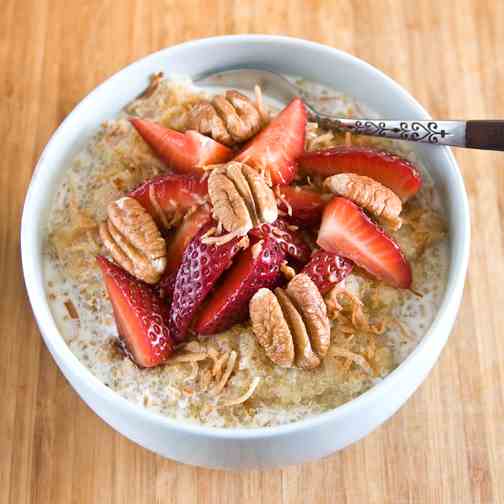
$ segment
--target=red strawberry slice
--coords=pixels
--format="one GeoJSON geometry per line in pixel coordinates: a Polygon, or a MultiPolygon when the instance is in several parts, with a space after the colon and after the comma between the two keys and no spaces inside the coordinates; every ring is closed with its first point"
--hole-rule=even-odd
{"type": "Polygon", "coordinates": [[[270,174],[273,184],[289,184],[293,179],[297,170],[296,160],[304,152],[305,131],[307,119],[306,109],[301,99],[295,98],[271,121],[269,125],[265,128],[241,151],[236,160],[247,164],[259,170],[270,174]]]}
{"type": "Polygon", "coordinates": [[[346,257],[379,279],[397,288],[410,288],[412,280],[412,275],[410,266],[395,241],[367,217],[365,213],[356,205],[348,199],[341,197],[334,197],[325,207],[319,232],[317,242],[322,249],[346,257]]]}
{"type": "Polygon", "coordinates": [[[157,294],[153,287],[135,278],[119,267],[102,256],[98,256],[97,261],[102,273],[113,309],[120,339],[128,355],[138,366],[148,368],[164,363],[173,351],[173,342],[167,325],[168,317],[168,309],[157,294]]]}
{"type": "Polygon", "coordinates": [[[299,160],[299,164],[302,170],[307,173],[320,175],[325,177],[341,173],[352,173],[373,178],[392,190],[404,201],[416,194],[422,185],[422,181],[418,170],[407,160],[393,154],[365,147],[356,146],[354,147],[342,146],[324,150],[305,153],[299,160]]]}
{"type": "Polygon", "coordinates": [[[226,162],[232,158],[234,154],[232,150],[208,137],[192,130],[182,133],[170,129],[148,120],[132,117],[130,121],[145,141],[168,167],[176,172],[201,176],[204,172],[202,166],[226,162]]]}
{"type": "Polygon", "coordinates": [[[280,185],[277,189],[281,197],[278,207],[285,213],[289,213],[289,206],[292,215],[285,215],[285,219],[297,225],[309,227],[319,225],[323,209],[327,201],[323,197],[321,193],[309,188],[298,186],[280,185]]]}
{"type": "Polygon", "coordinates": [[[170,305],[173,298],[173,295],[177,273],[177,271],[165,273],[157,285],[156,284],[158,294],[164,301],[170,305]]]}
{"type": "Polygon", "coordinates": [[[221,245],[203,243],[202,239],[204,234],[215,224],[212,222],[201,229],[185,250],[180,268],[177,273],[170,312],[170,328],[172,336],[178,341],[182,341],[186,336],[190,325],[198,309],[223,272],[230,266],[233,258],[241,249],[240,243],[243,238],[237,237],[221,245]]]}
{"type": "Polygon", "coordinates": [[[281,219],[277,219],[273,224],[264,223],[251,230],[250,235],[256,238],[263,238],[270,237],[277,241],[284,252],[291,257],[303,264],[309,260],[311,255],[311,250],[299,230],[289,229],[290,225],[281,219]]]}
{"type": "Polygon", "coordinates": [[[185,250],[191,241],[202,228],[211,221],[210,211],[206,205],[186,216],[177,230],[171,239],[167,239],[167,263],[165,271],[158,285],[159,295],[168,302],[171,302],[173,294],[177,272],[182,262],[183,255],[185,250]]]}
{"type": "Polygon", "coordinates": [[[176,215],[182,216],[190,209],[203,203],[208,191],[207,184],[207,180],[203,181],[199,178],[178,174],[165,174],[147,181],[131,192],[130,191],[129,196],[136,199],[150,214],[156,221],[159,226],[166,228],[170,226],[171,222],[176,215]]]}
{"type": "Polygon", "coordinates": [[[307,274],[317,286],[322,294],[326,293],[335,285],[342,281],[353,269],[353,263],[349,260],[341,256],[323,250],[319,250],[313,255],[308,263],[301,272],[307,274]]]}
{"type": "Polygon", "coordinates": [[[274,288],[279,285],[283,276],[280,270],[280,265],[285,256],[278,243],[269,237],[264,240],[258,242],[240,253],[233,265],[223,276],[218,286],[203,309],[195,325],[195,332],[202,334],[214,334],[228,329],[233,325],[246,319],[248,314],[248,304],[253,295],[261,288],[274,288]]]}
{"type": "Polygon", "coordinates": [[[188,214],[184,219],[179,227],[171,239],[167,239],[167,264],[165,270],[164,276],[168,275],[177,271],[182,261],[183,255],[185,250],[191,241],[202,228],[211,221],[210,211],[206,205],[204,205],[192,213],[188,214]]]}

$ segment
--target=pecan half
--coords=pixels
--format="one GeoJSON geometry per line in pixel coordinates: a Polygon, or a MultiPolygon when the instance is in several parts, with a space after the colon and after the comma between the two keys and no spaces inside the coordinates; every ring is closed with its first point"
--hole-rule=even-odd
{"type": "Polygon", "coordinates": [[[277,297],[269,289],[263,288],[258,290],[251,300],[249,307],[253,331],[259,343],[264,349],[267,355],[273,362],[282,367],[292,367],[294,359],[294,347],[292,335],[277,297]]]}
{"type": "Polygon", "coordinates": [[[104,244],[111,254],[115,261],[132,275],[148,283],[154,284],[159,280],[166,266],[166,244],[150,214],[134,199],[129,197],[123,197],[109,204],[107,209],[108,215],[108,220],[100,225],[100,235],[104,244]]]}
{"type": "Polygon", "coordinates": [[[234,183],[225,173],[218,169],[211,172],[208,181],[208,192],[213,208],[213,214],[216,220],[220,222],[226,231],[240,233],[244,235],[253,227],[253,224],[247,204],[234,183]]]}
{"type": "Polygon", "coordinates": [[[234,141],[228,132],[225,124],[221,117],[218,114],[214,107],[209,101],[203,100],[193,106],[189,112],[188,121],[188,129],[196,130],[203,134],[211,137],[215,140],[225,145],[233,145],[234,141]]]}
{"type": "Polygon", "coordinates": [[[296,365],[305,369],[310,369],[320,366],[320,360],[313,351],[306,325],[301,315],[291,300],[283,289],[277,287],[275,294],[279,302],[286,320],[291,330],[295,351],[295,357],[296,365]]]}
{"type": "Polygon", "coordinates": [[[351,200],[385,222],[394,230],[398,230],[402,224],[401,218],[399,216],[402,210],[402,203],[399,197],[390,189],[375,180],[371,178],[350,173],[344,173],[331,176],[324,181],[324,187],[333,192],[341,195],[351,200]]]}
{"type": "Polygon", "coordinates": [[[235,162],[231,162],[223,166],[223,170],[226,175],[235,185],[238,191],[241,195],[247,206],[252,221],[254,226],[258,225],[259,220],[255,200],[250,186],[244,173],[244,169],[246,166],[241,163],[235,162]]]}
{"type": "Polygon", "coordinates": [[[241,164],[242,171],[248,183],[254,198],[259,220],[259,222],[266,223],[272,223],[276,221],[278,217],[278,209],[276,199],[274,193],[270,188],[262,175],[254,169],[245,164],[241,164]]]}
{"type": "Polygon", "coordinates": [[[306,324],[313,348],[319,357],[323,358],[327,353],[330,343],[330,325],[327,313],[327,308],[324,300],[318,288],[308,275],[300,273],[296,275],[289,283],[286,290],[287,293],[302,316],[306,324]]]}
{"type": "Polygon", "coordinates": [[[214,97],[211,102],[203,101],[193,106],[189,113],[188,129],[194,129],[213,138],[226,145],[230,145],[243,142],[251,138],[262,128],[262,118],[257,106],[246,96],[235,90],[227,90],[224,96],[220,95],[214,97]]]}
{"type": "Polygon", "coordinates": [[[267,289],[261,289],[252,297],[249,307],[253,330],[260,345],[264,347],[268,356],[276,363],[275,356],[271,351],[269,343],[278,331],[285,349],[287,338],[291,340],[294,350],[293,362],[299,367],[306,369],[311,369],[319,366],[322,359],[327,353],[330,342],[330,325],[324,301],[316,286],[306,274],[298,274],[289,283],[286,290],[278,288],[273,292],[267,289]]]}
{"type": "Polygon", "coordinates": [[[260,174],[243,163],[231,162],[225,165],[221,165],[213,169],[208,180],[208,190],[213,209],[214,216],[222,225],[226,231],[246,234],[251,228],[263,223],[272,223],[278,218],[278,211],[274,193],[260,174]]]}

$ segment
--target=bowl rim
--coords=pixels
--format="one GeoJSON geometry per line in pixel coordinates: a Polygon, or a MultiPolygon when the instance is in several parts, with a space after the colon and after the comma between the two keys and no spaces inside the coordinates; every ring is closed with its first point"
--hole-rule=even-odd
{"type": "Polygon", "coordinates": [[[254,34],[250,35],[229,35],[196,39],[159,50],[133,62],[106,79],[81,100],[55,130],[39,157],[28,188],[23,209],[21,228],[21,254],[25,286],[39,330],[58,367],[65,374],[61,362],[66,364],[76,380],[82,380],[92,392],[109,404],[114,410],[123,412],[158,426],[206,437],[238,440],[281,436],[297,431],[307,430],[349,414],[370,402],[387,388],[393,390],[393,386],[401,381],[410,368],[422,358],[443,322],[453,311],[457,311],[463,289],[468,263],[470,239],[470,221],[469,206],[462,176],[452,152],[448,147],[435,147],[444,150],[448,168],[453,170],[455,185],[451,188],[459,198],[461,221],[454,223],[461,237],[460,243],[453,245],[459,248],[458,253],[453,252],[450,257],[450,268],[454,273],[447,283],[443,297],[432,324],[406,359],[382,380],[355,398],[331,410],[290,423],[273,426],[248,428],[244,427],[213,427],[176,419],[146,409],[130,401],[108,387],[94,375],[73,353],[60,333],[50,309],[43,281],[39,282],[35,277],[42,250],[37,250],[36,230],[29,224],[36,211],[36,192],[41,183],[42,171],[47,156],[71,117],[77,114],[102,88],[119,75],[141,65],[149,60],[155,60],[170,52],[185,50],[194,46],[243,42],[259,44],[282,43],[294,50],[300,46],[334,55],[344,61],[362,66],[365,71],[383,80],[399,94],[401,98],[415,108],[420,119],[430,119],[430,115],[405,89],[387,75],[370,64],[344,51],[318,43],[298,38],[273,35],[254,34]],[[35,249],[37,254],[31,252],[35,249]]]}

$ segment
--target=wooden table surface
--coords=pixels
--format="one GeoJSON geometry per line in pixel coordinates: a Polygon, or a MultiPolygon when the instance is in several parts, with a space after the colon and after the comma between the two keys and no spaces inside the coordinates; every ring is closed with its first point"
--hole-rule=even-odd
{"type": "Polygon", "coordinates": [[[460,150],[455,153],[463,171],[472,211],[472,238],[471,261],[462,308],[455,329],[434,371],[400,413],[364,440],[322,461],[279,470],[230,473],[194,468],[163,459],[133,444],[103,423],[69,387],[41,341],[24,291],[19,250],[19,229],[23,199],[35,163],[52,132],[83,96],[123,66],[153,51],[195,38],[232,33],[268,33],[302,37],[345,50],[379,67],[410,91],[436,118],[504,118],[504,4],[501,0],[389,1],[260,0],[255,2],[217,0],[143,1],[1,0],[0,31],[0,277],[2,284],[0,316],[0,503],[93,503],[124,502],[231,503],[438,502],[455,503],[504,501],[504,263],[503,258],[504,154],[460,150]]]}

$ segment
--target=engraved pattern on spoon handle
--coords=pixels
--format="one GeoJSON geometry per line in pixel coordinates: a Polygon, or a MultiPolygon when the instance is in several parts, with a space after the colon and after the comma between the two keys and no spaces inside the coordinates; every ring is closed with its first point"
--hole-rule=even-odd
{"type": "Polygon", "coordinates": [[[326,129],[336,129],[342,131],[349,131],[352,133],[402,140],[434,144],[466,147],[466,121],[438,121],[430,120],[420,121],[361,119],[340,119],[322,114],[317,114],[312,118],[317,121],[320,127],[326,129]]]}

